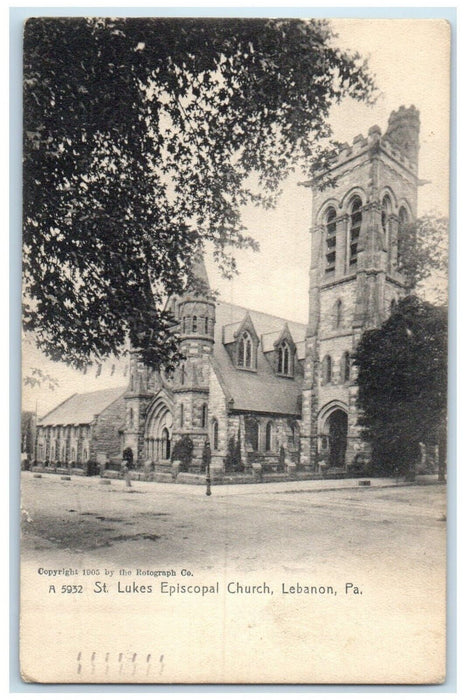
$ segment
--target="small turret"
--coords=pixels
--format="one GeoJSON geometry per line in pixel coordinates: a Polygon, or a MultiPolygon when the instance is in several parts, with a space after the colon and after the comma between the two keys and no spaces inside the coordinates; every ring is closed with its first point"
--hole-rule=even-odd
{"type": "Polygon", "coordinates": [[[399,149],[413,164],[417,166],[418,160],[420,123],[419,112],[412,104],[409,108],[402,106],[396,111],[392,112],[389,119],[387,130],[384,137],[399,149]]]}
{"type": "Polygon", "coordinates": [[[200,259],[194,263],[191,273],[193,281],[193,289],[188,289],[187,293],[181,299],[179,305],[179,319],[180,323],[179,330],[182,341],[188,338],[203,338],[213,341],[215,320],[215,305],[210,293],[210,287],[204,260],[200,259]]]}

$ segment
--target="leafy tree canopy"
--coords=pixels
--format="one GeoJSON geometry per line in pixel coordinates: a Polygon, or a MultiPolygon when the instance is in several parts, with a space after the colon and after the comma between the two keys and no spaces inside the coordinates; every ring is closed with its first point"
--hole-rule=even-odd
{"type": "Polygon", "coordinates": [[[372,444],[375,462],[386,470],[406,472],[413,468],[418,454],[419,442],[430,443],[437,441],[446,426],[447,398],[448,321],[446,307],[436,307],[412,295],[401,300],[388,320],[380,328],[364,332],[355,354],[354,362],[358,369],[358,405],[362,412],[360,423],[363,427],[362,436],[372,444]]]}
{"type": "Polygon", "coordinates": [[[363,60],[336,48],[335,37],[327,21],[276,20],[33,18],[26,23],[24,41],[24,327],[35,333],[39,347],[49,356],[82,367],[91,359],[122,351],[127,337],[149,364],[171,366],[178,358],[165,299],[192,284],[192,263],[207,241],[213,242],[216,258],[226,275],[236,271],[231,247],[255,246],[241,225],[240,208],[250,203],[272,207],[281,181],[297,166],[310,176],[312,163],[325,163],[326,152],[317,144],[331,135],[328,117],[331,105],[346,96],[367,101],[374,87],[363,60]]]}
{"type": "Polygon", "coordinates": [[[433,213],[429,213],[410,223],[404,225],[400,232],[399,243],[400,247],[399,256],[400,262],[399,269],[403,273],[408,290],[434,303],[441,304],[447,302],[448,250],[448,219],[433,213]]]}

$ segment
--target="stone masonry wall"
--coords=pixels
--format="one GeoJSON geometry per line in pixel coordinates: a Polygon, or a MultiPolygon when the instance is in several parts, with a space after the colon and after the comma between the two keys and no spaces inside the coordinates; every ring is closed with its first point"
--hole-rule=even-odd
{"type": "Polygon", "coordinates": [[[124,397],[120,397],[103,411],[98,417],[93,425],[91,445],[91,459],[96,459],[97,453],[106,453],[108,458],[121,456],[121,444],[119,430],[124,425],[125,415],[125,401],[124,397]]]}

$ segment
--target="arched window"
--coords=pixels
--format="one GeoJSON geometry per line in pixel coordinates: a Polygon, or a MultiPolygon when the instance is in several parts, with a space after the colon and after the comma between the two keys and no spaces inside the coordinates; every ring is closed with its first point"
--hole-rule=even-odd
{"type": "Polygon", "coordinates": [[[341,299],[338,299],[336,303],[335,304],[335,328],[339,328],[342,326],[343,314],[343,303],[341,299]]]}
{"type": "Polygon", "coordinates": [[[390,239],[389,222],[389,216],[391,212],[391,202],[389,197],[386,194],[382,202],[381,220],[384,236],[384,240],[386,247],[388,244],[390,239]]]}
{"type": "Polygon", "coordinates": [[[212,422],[212,442],[213,448],[214,450],[218,450],[219,443],[218,430],[218,421],[214,419],[212,422]]]}
{"type": "Polygon", "coordinates": [[[290,347],[285,339],[278,347],[278,374],[288,375],[292,374],[292,368],[290,347]]]}
{"type": "Polygon", "coordinates": [[[208,412],[207,404],[203,404],[202,408],[201,421],[201,426],[202,428],[206,428],[207,424],[208,412]]]}
{"type": "Polygon", "coordinates": [[[351,208],[350,225],[349,259],[349,265],[354,267],[357,263],[358,249],[358,243],[360,235],[362,220],[362,203],[360,198],[356,197],[353,201],[351,208]]]}
{"type": "Polygon", "coordinates": [[[272,451],[272,437],[273,425],[272,421],[269,421],[266,426],[266,431],[265,440],[266,438],[265,446],[265,450],[268,452],[272,451]]]}
{"type": "Polygon", "coordinates": [[[239,367],[252,368],[253,366],[253,352],[252,339],[249,333],[246,331],[241,334],[238,346],[238,363],[237,363],[239,367]]]}
{"type": "Polygon", "coordinates": [[[204,331],[206,335],[209,333],[209,318],[206,316],[204,320],[204,331]]]}
{"type": "Polygon", "coordinates": [[[162,459],[166,460],[170,459],[171,449],[171,443],[168,429],[163,427],[161,440],[162,452],[162,459]]]}
{"type": "Polygon", "coordinates": [[[256,419],[252,417],[245,418],[246,441],[254,452],[258,452],[259,442],[259,427],[258,423],[256,419]]]}
{"type": "Polygon", "coordinates": [[[406,208],[402,206],[399,211],[399,220],[397,242],[397,256],[396,254],[397,267],[400,267],[401,263],[402,251],[402,246],[401,244],[402,238],[405,233],[405,229],[408,224],[409,220],[408,212],[406,208]]]}
{"type": "Polygon", "coordinates": [[[332,379],[332,358],[328,355],[324,357],[322,369],[322,379],[324,384],[331,383],[332,379]]]}
{"type": "Polygon", "coordinates": [[[294,449],[298,448],[299,444],[299,434],[300,436],[299,425],[295,422],[293,422],[291,426],[291,447],[294,449]]]}
{"type": "Polygon", "coordinates": [[[186,334],[186,317],[183,317],[182,322],[182,334],[186,334]]]}
{"type": "Polygon", "coordinates": [[[194,315],[192,318],[192,332],[195,333],[197,332],[198,326],[198,321],[197,316],[194,315]]]}
{"type": "Polygon", "coordinates": [[[330,273],[335,271],[336,257],[336,210],[332,207],[327,210],[325,227],[326,235],[326,264],[325,271],[330,273]]]}
{"type": "Polygon", "coordinates": [[[133,428],[134,426],[134,413],[133,408],[130,408],[129,411],[128,424],[129,428],[133,428]]]}
{"type": "Polygon", "coordinates": [[[184,405],[182,404],[180,404],[180,426],[181,428],[184,427],[184,405]]]}
{"type": "Polygon", "coordinates": [[[346,351],[343,355],[342,358],[342,376],[343,382],[348,382],[350,379],[351,361],[349,352],[346,351]]]}

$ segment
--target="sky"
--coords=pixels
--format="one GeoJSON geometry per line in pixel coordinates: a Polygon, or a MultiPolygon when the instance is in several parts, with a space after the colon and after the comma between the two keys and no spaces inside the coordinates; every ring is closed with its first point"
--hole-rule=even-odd
{"type": "MultiPolygon", "coordinates": [[[[367,58],[380,92],[374,107],[348,100],[332,108],[330,120],[336,140],[350,143],[358,133],[366,136],[370,126],[377,124],[385,131],[390,113],[402,106],[415,105],[420,112],[421,125],[419,163],[419,177],[428,182],[419,189],[418,216],[433,211],[448,216],[449,144],[449,26],[442,20],[350,20],[333,19],[332,26],[339,35],[338,46],[358,52],[367,58]]],[[[308,274],[310,262],[310,228],[312,209],[311,190],[297,184],[304,179],[301,174],[294,174],[284,185],[282,195],[275,210],[269,211],[247,208],[243,211],[243,222],[251,235],[259,242],[261,252],[239,251],[237,255],[239,274],[233,281],[223,279],[209,255],[206,261],[211,286],[218,291],[222,300],[306,323],[308,310],[308,274]]],[[[29,343],[23,346],[23,372],[28,375],[31,367],[39,367],[57,379],[59,385],[52,392],[46,387],[25,387],[23,391],[23,409],[36,411],[40,417],[72,394],[126,384],[126,359],[104,363],[99,378],[92,367],[85,375],[62,364],[52,363],[29,343]]]]}

